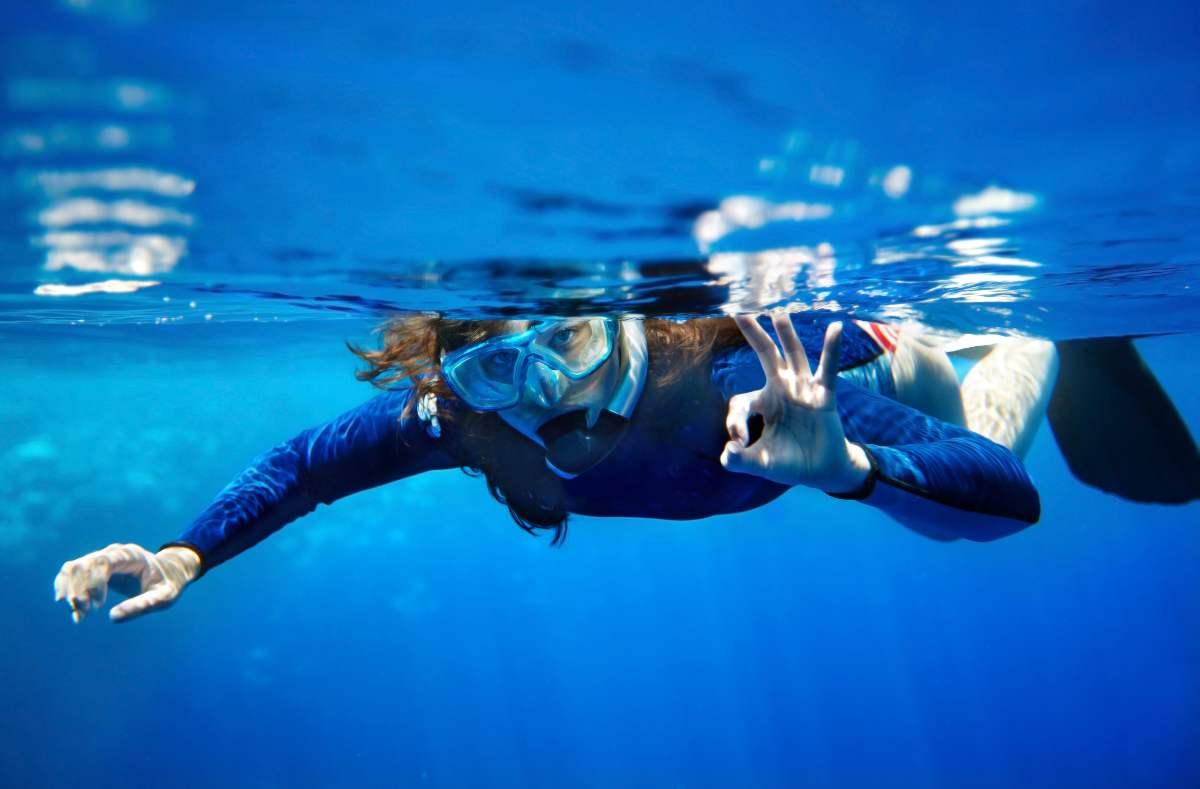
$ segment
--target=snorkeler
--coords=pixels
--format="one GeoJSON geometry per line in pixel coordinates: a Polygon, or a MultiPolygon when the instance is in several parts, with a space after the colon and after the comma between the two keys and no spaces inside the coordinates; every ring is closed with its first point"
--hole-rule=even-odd
{"type": "Polygon", "coordinates": [[[265,452],[231,482],[178,539],[153,552],[133,544],[113,545],[66,563],[54,581],[56,599],[67,600],[76,623],[104,602],[110,583],[136,581],[135,595],[109,611],[118,623],[170,605],[190,582],[323,503],[425,471],[460,467],[483,474],[490,491],[524,530],[550,529],[561,542],[569,514],[688,520],[754,509],[801,485],[877,508],[911,529],[938,539],[992,540],[1009,535],[1039,520],[1040,500],[1019,458],[1006,446],[897,402],[904,379],[876,369],[883,352],[871,324],[833,322],[779,313],[770,317],[770,332],[753,317],[675,321],[596,317],[536,321],[458,321],[426,316],[397,317],[386,326],[382,350],[357,352],[371,367],[358,375],[385,390],[370,401],[265,452]],[[808,359],[820,355],[815,373],[808,359]]]}

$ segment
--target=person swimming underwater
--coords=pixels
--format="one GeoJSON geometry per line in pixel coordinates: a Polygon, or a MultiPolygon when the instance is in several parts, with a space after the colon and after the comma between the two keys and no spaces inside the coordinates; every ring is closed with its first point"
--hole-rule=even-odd
{"type": "Polygon", "coordinates": [[[170,606],[195,579],[323,503],[425,471],[461,467],[484,475],[490,491],[526,531],[549,529],[560,543],[570,513],[683,520],[744,511],[764,505],[793,487],[809,487],[881,510],[909,528],[938,539],[994,540],[1014,533],[1039,520],[1040,498],[1021,462],[1009,447],[898,402],[884,375],[870,372],[882,353],[869,325],[776,312],[765,327],[754,317],[676,321],[587,316],[536,321],[459,321],[427,316],[397,317],[386,326],[382,350],[357,352],[371,367],[358,375],[385,390],[368,402],[268,450],[237,476],[178,538],[153,552],[134,544],[115,544],[64,564],[54,582],[56,600],[66,600],[76,623],[104,604],[109,586],[125,585],[135,595],[112,608],[110,618],[117,623],[170,606]]]}

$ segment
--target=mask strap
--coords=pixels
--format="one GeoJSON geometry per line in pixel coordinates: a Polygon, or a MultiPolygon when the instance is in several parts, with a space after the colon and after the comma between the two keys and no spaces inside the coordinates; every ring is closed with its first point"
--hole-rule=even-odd
{"type": "Polygon", "coordinates": [[[618,327],[619,348],[613,350],[621,353],[621,367],[620,378],[604,410],[629,419],[635,409],[644,388],[648,364],[647,344],[641,317],[621,318],[618,327]]]}

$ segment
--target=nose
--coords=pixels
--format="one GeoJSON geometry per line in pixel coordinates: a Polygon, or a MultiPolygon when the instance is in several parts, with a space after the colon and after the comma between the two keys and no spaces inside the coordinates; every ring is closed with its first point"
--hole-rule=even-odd
{"type": "Polygon", "coordinates": [[[527,399],[541,407],[550,408],[558,404],[564,394],[565,384],[564,376],[560,372],[549,367],[540,361],[533,361],[526,376],[524,387],[527,399]]]}

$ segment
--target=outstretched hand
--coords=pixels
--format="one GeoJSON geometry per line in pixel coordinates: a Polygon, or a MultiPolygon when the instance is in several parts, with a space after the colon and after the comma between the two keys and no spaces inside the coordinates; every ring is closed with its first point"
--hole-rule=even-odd
{"type": "Polygon", "coordinates": [[[816,373],[812,373],[805,350],[787,313],[777,312],[770,316],[783,353],[754,317],[740,315],[734,319],[751,347],[755,350],[767,379],[763,389],[734,396],[730,401],[725,425],[730,437],[721,456],[722,465],[734,472],[756,475],[785,485],[805,485],[833,493],[846,493],[860,489],[870,472],[870,463],[862,447],[847,441],[837,409],[835,387],[839,364],[842,323],[830,323],[816,373]],[[762,419],[761,436],[751,437],[751,422],[756,416],[762,419]]]}
{"type": "Polygon", "coordinates": [[[187,548],[167,547],[155,554],[136,544],[115,544],[65,563],[54,580],[55,600],[66,600],[71,608],[73,620],[80,623],[91,608],[99,608],[104,605],[108,589],[115,576],[129,576],[141,592],[112,608],[109,614],[111,621],[121,622],[170,606],[186,586],[199,574],[200,560],[197,554],[187,548]]]}

